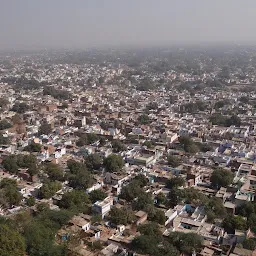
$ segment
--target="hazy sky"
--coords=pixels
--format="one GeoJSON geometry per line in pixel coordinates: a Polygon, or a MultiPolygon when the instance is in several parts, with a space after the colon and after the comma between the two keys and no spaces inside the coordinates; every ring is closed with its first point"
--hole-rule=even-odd
{"type": "Polygon", "coordinates": [[[102,46],[151,45],[160,45],[180,42],[184,43],[193,42],[224,42],[228,41],[243,42],[256,42],[256,0],[0,0],[0,49],[11,48],[48,47],[55,47],[81,48],[102,46]]]}

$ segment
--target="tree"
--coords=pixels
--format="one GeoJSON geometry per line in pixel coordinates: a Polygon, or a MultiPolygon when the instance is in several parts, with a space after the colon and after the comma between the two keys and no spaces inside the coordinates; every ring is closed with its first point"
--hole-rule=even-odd
{"type": "Polygon", "coordinates": [[[161,205],[159,204],[165,204],[167,201],[167,199],[164,193],[163,192],[159,192],[161,193],[158,193],[156,197],[157,203],[157,204],[161,205]]]}
{"type": "Polygon", "coordinates": [[[27,206],[32,207],[30,206],[34,206],[36,202],[34,197],[32,196],[30,196],[30,197],[26,199],[26,202],[27,206]]]}
{"type": "Polygon", "coordinates": [[[10,207],[13,205],[19,205],[20,201],[21,201],[22,197],[18,190],[16,182],[10,179],[6,178],[5,178],[1,181],[0,186],[0,194],[2,194],[4,201],[3,201],[0,203],[6,207],[10,207]]]}
{"type": "Polygon", "coordinates": [[[210,179],[211,182],[214,187],[226,187],[230,185],[232,182],[234,177],[231,171],[225,170],[221,168],[218,168],[213,171],[213,172],[210,179]]]}
{"type": "Polygon", "coordinates": [[[61,183],[57,181],[46,181],[40,189],[39,194],[40,198],[44,198],[48,199],[55,195],[55,193],[61,189],[62,187],[61,183]]]}
{"type": "Polygon", "coordinates": [[[181,162],[179,158],[175,156],[170,155],[167,157],[168,165],[169,165],[174,168],[179,166],[181,163],[181,162]]]}
{"type": "Polygon", "coordinates": [[[0,107],[2,108],[7,106],[10,102],[9,103],[8,99],[2,97],[1,99],[0,97],[0,107]]]}
{"type": "Polygon", "coordinates": [[[103,159],[99,154],[95,153],[89,155],[84,158],[86,166],[87,166],[88,170],[92,171],[95,170],[99,170],[101,167],[103,163],[103,159]]]}
{"type": "Polygon", "coordinates": [[[255,250],[256,248],[256,239],[254,238],[250,238],[245,240],[244,240],[243,244],[243,248],[250,250],[255,250]]]}
{"type": "Polygon", "coordinates": [[[139,123],[140,124],[149,124],[150,122],[149,116],[145,114],[143,114],[139,116],[137,120],[139,123]]]}
{"type": "Polygon", "coordinates": [[[179,177],[174,177],[167,181],[167,182],[166,186],[171,189],[184,186],[185,184],[185,180],[181,177],[177,176],[179,177]]]}
{"type": "Polygon", "coordinates": [[[4,119],[0,121],[0,130],[4,130],[8,129],[12,127],[12,124],[10,123],[5,119],[4,119]]]}
{"type": "Polygon", "coordinates": [[[120,209],[116,207],[112,207],[109,213],[109,219],[113,224],[118,225],[122,225],[120,224],[126,225],[134,220],[134,216],[132,210],[129,209],[125,207],[121,208],[120,209]]]}
{"type": "Polygon", "coordinates": [[[154,147],[154,146],[152,142],[150,141],[145,141],[143,144],[143,146],[145,146],[149,149],[155,148],[154,147]]]}
{"type": "Polygon", "coordinates": [[[21,102],[23,103],[15,103],[15,104],[12,109],[12,111],[16,112],[20,114],[24,114],[25,112],[29,110],[29,106],[25,103],[21,102]]]}
{"type": "Polygon", "coordinates": [[[120,152],[121,151],[125,151],[127,149],[125,145],[119,140],[113,140],[112,144],[113,152],[116,153],[120,152]]]}
{"type": "Polygon", "coordinates": [[[153,205],[153,199],[151,194],[149,193],[143,192],[139,194],[137,199],[134,201],[132,205],[133,205],[133,209],[138,210],[145,210],[147,205],[153,205]]]}
{"type": "Polygon", "coordinates": [[[32,142],[32,143],[25,147],[24,146],[24,151],[27,151],[32,153],[33,152],[40,152],[42,147],[42,146],[41,144],[32,142]]]}
{"type": "Polygon", "coordinates": [[[107,195],[104,191],[100,190],[93,190],[90,194],[89,192],[89,197],[92,203],[95,203],[97,201],[101,201],[107,197],[107,195]]]}
{"type": "Polygon", "coordinates": [[[226,232],[227,231],[229,233],[234,233],[235,229],[241,230],[245,230],[247,229],[247,225],[246,221],[243,217],[239,216],[228,216],[223,220],[222,225],[226,232]]]}
{"type": "Polygon", "coordinates": [[[64,175],[63,169],[57,164],[51,163],[47,163],[45,166],[45,171],[47,174],[50,180],[53,181],[57,180],[58,181],[63,181],[65,180],[64,175]]]}
{"type": "Polygon", "coordinates": [[[6,137],[1,134],[0,135],[0,145],[8,145],[10,142],[8,137],[6,137]]]}
{"type": "Polygon", "coordinates": [[[194,251],[199,252],[202,247],[203,239],[202,237],[197,234],[193,233],[172,232],[171,232],[168,238],[168,241],[173,245],[182,253],[188,254],[191,255],[194,251]]]}
{"type": "Polygon", "coordinates": [[[111,154],[111,155],[106,158],[105,158],[103,163],[105,168],[106,168],[106,171],[111,172],[121,172],[124,165],[124,161],[122,157],[120,156],[122,155],[111,154]]]}
{"type": "Polygon", "coordinates": [[[42,122],[40,127],[39,128],[38,134],[41,135],[49,135],[52,131],[51,125],[50,124],[46,122],[42,122]]]}
{"type": "Polygon", "coordinates": [[[5,157],[3,160],[2,164],[5,170],[9,171],[11,173],[17,173],[19,168],[18,164],[17,163],[17,157],[15,155],[12,155],[5,157]]]}
{"type": "Polygon", "coordinates": [[[59,202],[58,205],[62,208],[73,210],[83,211],[88,208],[87,207],[87,206],[90,202],[90,201],[87,194],[84,191],[75,189],[70,192],[65,193],[62,198],[59,202]]]}
{"type": "Polygon", "coordinates": [[[10,228],[6,225],[4,225],[0,224],[0,255],[3,256],[24,256],[25,254],[25,245],[23,237],[18,233],[10,228]]]}

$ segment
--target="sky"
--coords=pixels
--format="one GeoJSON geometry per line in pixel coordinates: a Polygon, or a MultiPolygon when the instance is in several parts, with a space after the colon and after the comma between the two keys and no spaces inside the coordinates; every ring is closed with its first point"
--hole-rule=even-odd
{"type": "Polygon", "coordinates": [[[256,0],[250,0],[0,0],[0,49],[59,48],[75,48],[84,49],[93,47],[126,46],[166,46],[175,44],[231,42],[240,43],[256,43],[256,0]]]}

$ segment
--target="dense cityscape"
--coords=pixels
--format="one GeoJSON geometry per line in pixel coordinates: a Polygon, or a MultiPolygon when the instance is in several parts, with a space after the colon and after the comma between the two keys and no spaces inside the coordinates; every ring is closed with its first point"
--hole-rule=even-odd
{"type": "Polygon", "coordinates": [[[206,256],[221,255],[242,256],[255,255],[256,243],[256,207],[255,203],[256,163],[256,47],[230,46],[208,47],[185,47],[133,49],[129,50],[119,49],[76,51],[53,51],[2,53],[0,59],[0,241],[0,256],[76,255],[87,256],[142,255],[163,256],[194,255],[206,256]]]}

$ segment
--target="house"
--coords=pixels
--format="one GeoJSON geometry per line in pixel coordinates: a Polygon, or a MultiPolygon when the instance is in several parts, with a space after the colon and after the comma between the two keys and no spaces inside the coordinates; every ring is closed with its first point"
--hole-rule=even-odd
{"type": "Polygon", "coordinates": [[[70,225],[74,225],[80,227],[82,230],[87,231],[90,229],[90,223],[86,220],[80,216],[74,216],[69,222],[70,225]]]}
{"type": "Polygon", "coordinates": [[[142,211],[139,211],[135,213],[135,214],[137,221],[136,219],[136,224],[137,226],[144,223],[147,219],[148,216],[146,212],[142,211]]]}
{"type": "Polygon", "coordinates": [[[92,209],[94,212],[101,215],[102,219],[108,214],[111,209],[111,208],[113,205],[113,199],[112,197],[108,197],[102,201],[98,201],[93,204],[92,209]]]}

